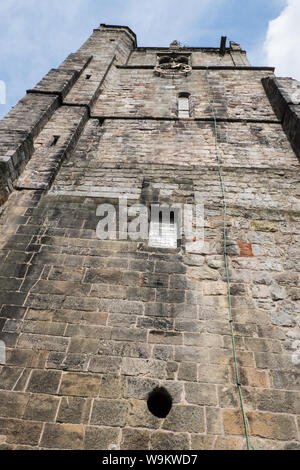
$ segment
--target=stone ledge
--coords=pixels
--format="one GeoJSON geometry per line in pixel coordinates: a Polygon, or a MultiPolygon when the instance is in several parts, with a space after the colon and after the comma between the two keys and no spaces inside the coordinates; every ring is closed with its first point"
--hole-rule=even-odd
{"type": "Polygon", "coordinates": [[[27,93],[31,93],[54,94],[58,95],[62,98],[64,98],[71,88],[77,79],[80,74],[76,71],[70,71],[63,69],[51,69],[45,77],[32,89],[27,90],[27,93]]]}
{"type": "Polygon", "coordinates": [[[284,78],[268,77],[262,79],[262,83],[275,113],[278,118],[281,122],[284,130],[299,160],[300,158],[300,83],[296,80],[289,78],[284,78]]]}
{"type": "Polygon", "coordinates": [[[0,123],[0,162],[2,173],[0,192],[0,198],[3,199],[3,196],[9,194],[13,188],[13,183],[21,173],[34,152],[33,141],[34,137],[41,131],[54,112],[59,106],[59,96],[55,95],[32,94],[28,94],[16,105],[0,123]]]}
{"type": "Polygon", "coordinates": [[[58,94],[63,100],[71,89],[81,74],[91,61],[93,56],[85,57],[87,56],[81,56],[77,54],[71,54],[61,66],[57,69],[51,69],[45,77],[32,89],[27,90],[27,93],[58,94]]]}
{"type": "Polygon", "coordinates": [[[60,70],[62,69],[76,71],[80,74],[82,73],[84,69],[88,66],[91,61],[93,57],[92,55],[88,56],[80,54],[81,53],[75,52],[77,53],[71,53],[62,63],[58,68],[60,70]]]}
{"type": "Polygon", "coordinates": [[[90,112],[90,108],[94,105],[100,94],[102,86],[116,58],[116,55],[113,55],[112,59],[106,64],[104,64],[103,69],[101,73],[95,83],[94,81],[89,82],[95,85],[90,89],[86,90],[87,94],[80,98],[78,94],[79,90],[84,91],[85,85],[81,79],[76,85],[67,95],[63,101],[63,105],[72,106],[86,106],[90,112]]]}
{"type": "MultiPolygon", "coordinates": [[[[209,122],[207,123],[214,122],[214,118],[212,117],[195,118],[191,117],[187,118],[181,118],[168,116],[168,117],[161,116],[139,115],[132,116],[124,115],[109,115],[111,116],[103,115],[99,115],[93,114],[90,116],[92,119],[105,120],[130,120],[128,121],[137,120],[164,121],[177,122],[209,122]]],[[[217,122],[232,123],[242,123],[265,124],[278,124],[282,123],[278,120],[265,119],[229,118],[217,117],[216,120],[217,122]]],[[[71,103],[63,103],[70,106],[72,105],[75,106],[75,105],[71,103]]],[[[86,105],[76,105],[79,106],[88,106],[86,105]]]]}
{"type": "MultiPolygon", "coordinates": [[[[275,71],[275,67],[268,67],[246,66],[230,66],[226,65],[218,66],[195,66],[196,65],[192,66],[193,71],[194,70],[240,70],[265,71],[269,71],[273,73],[275,71]]],[[[117,68],[122,69],[154,69],[154,68],[156,64],[152,65],[116,65],[117,68]]]]}
{"type": "Polygon", "coordinates": [[[133,41],[133,45],[135,49],[137,46],[137,40],[136,35],[128,26],[116,25],[108,25],[101,23],[103,24],[100,24],[99,28],[94,29],[94,33],[95,31],[108,32],[115,32],[113,33],[119,32],[117,31],[126,33],[129,38],[133,41]]]}
{"type": "MultiPolygon", "coordinates": [[[[0,186],[0,205],[5,201],[7,196],[13,189],[13,183],[21,173],[34,152],[33,140],[41,131],[52,116],[84,70],[92,60],[92,56],[87,57],[77,53],[69,55],[67,59],[60,65],[59,69],[51,69],[49,73],[38,83],[34,89],[27,91],[27,95],[10,111],[0,123],[0,167],[1,171],[0,186]]],[[[46,187],[43,181],[42,183],[33,182],[29,189],[38,189],[46,187]]],[[[50,177],[48,174],[48,181],[50,177]]]]}
{"type": "MultiPolygon", "coordinates": [[[[66,135],[59,146],[46,147],[44,146],[34,152],[32,157],[25,170],[14,186],[18,189],[48,189],[59,169],[64,159],[71,153],[75,146],[88,119],[88,114],[86,109],[82,107],[67,109],[69,107],[65,106],[60,108],[54,116],[57,120],[58,125],[60,120],[65,120],[69,122],[65,130],[66,135]]],[[[52,135],[52,129],[46,126],[43,132],[45,136],[52,135]]]]}
{"type": "Polygon", "coordinates": [[[13,182],[20,173],[33,152],[33,138],[24,131],[18,131],[0,130],[1,149],[0,162],[1,181],[0,192],[2,194],[9,194],[13,189],[13,182]]]}

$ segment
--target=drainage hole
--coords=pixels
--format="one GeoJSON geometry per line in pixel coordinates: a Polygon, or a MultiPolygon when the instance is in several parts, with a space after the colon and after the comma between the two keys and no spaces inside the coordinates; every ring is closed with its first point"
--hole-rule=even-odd
{"type": "Polygon", "coordinates": [[[149,393],[147,403],[149,411],[155,416],[159,418],[165,418],[169,413],[172,407],[172,398],[169,392],[165,388],[161,387],[156,387],[153,391],[149,393]]]}

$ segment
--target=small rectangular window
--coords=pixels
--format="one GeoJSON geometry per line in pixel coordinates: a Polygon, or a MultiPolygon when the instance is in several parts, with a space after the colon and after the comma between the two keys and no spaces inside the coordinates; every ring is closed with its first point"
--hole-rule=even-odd
{"type": "Polygon", "coordinates": [[[169,208],[152,205],[151,210],[151,217],[149,233],[149,246],[153,247],[162,248],[167,248],[176,249],[178,245],[178,241],[180,232],[180,219],[179,212],[177,208],[169,208]]]}
{"type": "Polygon", "coordinates": [[[181,118],[189,118],[190,116],[190,110],[189,97],[187,96],[179,96],[178,99],[178,117],[181,118]]]}

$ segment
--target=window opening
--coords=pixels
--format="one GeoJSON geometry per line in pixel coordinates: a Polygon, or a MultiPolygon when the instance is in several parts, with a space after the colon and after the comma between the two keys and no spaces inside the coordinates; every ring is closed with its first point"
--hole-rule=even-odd
{"type": "Polygon", "coordinates": [[[149,235],[149,246],[153,247],[162,248],[169,248],[173,249],[177,248],[178,244],[178,240],[180,237],[181,217],[181,213],[179,208],[174,209],[174,206],[172,209],[153,204],[151,207],[151,215],[149,235]]]}
{"type": "Polygon", "coordinates": [[[56,146],[57,143],[60,137],[61,136],[53,136],[53,140],[50,146],[53,147],[51,146],[56,146]]]}
{"type": "Polygon", "coordinates": [[[180,94],[178,97],[178,117],[181,118],[189,118],[190,116],[190,107],[189,94],[180,94]]]}

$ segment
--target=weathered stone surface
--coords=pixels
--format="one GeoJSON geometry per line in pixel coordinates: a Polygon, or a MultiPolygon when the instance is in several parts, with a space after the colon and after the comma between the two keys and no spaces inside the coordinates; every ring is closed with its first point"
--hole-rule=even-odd
{"type": "Polygon", "coordinates": [[[244,431],[244,425],[242,417],[240,410],[223,410],[223,425],[225,434],[232,435],[243,435],[244,431]]]}
{"type": "Polygon", "coordinates": [[[283,414],[273,414],[256,412],[248,413],[248,417],[250,429],[250,433],[255,436],[266,438],[270,438],[272,437],[279,440],[289,440],[298,439],[298,435],[293,417],[283,414]]]}
{"type": "Polygon", "coordinates": [[[64,424],[46,424],[42,437],[41,446],[45,448],[58,449],[64,449],[68,450],[77,449],[83,449],[84,429],[84,425],[64,424]]]}
{"type": "Polygon", "coordinates": [[[41,130],[59,105],[59,99],[58,95],[27,94],[8,114],[0,123],[1,147],[1,155],[0,162],[1,174],[5,176],[3,181],[1,177],[1,190],[2,204],[6,199],[2,197],[12,190],[12,184],[24,168],[33,153],[33,139],[41,130]]]}
{"type": "Polygon", "coordinates": [[[296,390],[300,390],[300,373],[295,372],[293,373],[276,370],[270,372],[270,375],[272,379],[272,382],[273,386],[277,389],[296,390]]]}
{"type": "Polygon", "coordinates": [[[123,375],[137,376],[135,375],[142,376],[146,376],[156,378],[161,378],[161,379],[165,377],[165,371],[166,365],[163,361],[151,360],[139,359],[127,358],[123,358],[122,363],[121,371],[123,375]]]}
{"type": "Polygon", "coordinates": [[[156,450],[188,450],[189,448],[188,435],[185,433],[176,433],[168,432],[158,431],[152,433],[151,438],[151,449],[156,450]]]}
{"type": "Polygon", "coordinates": [[[128,404],[124,401],[118,400],[102,400],[98,399],[94,400],[92,412],[91,417],[91,424],[99,426],[119,426],[121,427],[125,425],[128,408],[128,404]]]}
{"type": "Polygon", "coordinates": [[[213,444],[215,439],[213,436],[201,435],[193,435],[192,438],[192,444],[191,449],[194,450],[212,450],[213,448],[213,444]]]}
{"type": "Polygon", "coordinates": [[[2,390],[10,390],[14,389],[17,383],[23,374],[23,369],[12,367],[2,367],[0,371],[0,386],[2,390]]]}
{"type": "Polygon", "coordinates": [[[41,393],[56,394],[58,390],[59,385],[61,378],[61,372],[56,371],[33,370],[28,383],[27,390],[32,393],[41,393]]]}
{"type": "Polygon", "coordinates": [[[161,419],[154,416],[148,409],[146,400],[130,400],[129,405],[130,405],[129,410],[128,420],[127,421],[130,426],[138,428],[143,428],[158,429],[161,425],[161,419]]]}
{"type": "Polygon", "coordinates": [[[221,409],[219,408],[209,407],[205,407],[206,426],[206,430],[207,434],[218,435],[223,434],[222,420],[221,413],[221,409]]]}
{"type": "Polygon", "coordinates": [[[111,374],[117,373],[119,372],[121,365],[121,360],[119,357],[101,356],[93,356],[90,361],[88,368],[89,372],[108,373],[113,373],[111,374]]]}
{"type": "Polygon", "coordinates": [[[293,321],[291,316],[289,313],[282,311],[278,311],[280,312],[274,312],[271,314],[272,322],[274,325],[281,326],[291,326],[293,325],[293,321]]]}
{"type": "Polygon", "coordinates": [[[102,376],[99,393],[99,396],[105,398],[118,398],[122,396],[123,396],[123,391],[125,387],[125,381],[121,377],[114,375],[107,374],[102,376]]]}
{"type": "Polygon", "coordinates": [[[217,405],[217,397],[216,386],[211,384],[206,384],[186,383],[185,388],[186,400],[190,403],[194,403],[200,405],[217,405]]]}
{"type": "Polygon", "coordinates": [[[296,153],[299,158],[300,151],[298,134],[299,126],[299,82],[290,78],[283,78],[267,77],[263,82],[264,87],[274,110],[280,120],[282,120],[284,129],[287,134],[296,153]]]}
{"type": "Polygon", "coordinates": [[[170,413],[165,420],[163,425],[163,429],[180,432],[184,432],[203,433],[205,429],[204,416],[204,409],[200,407],[194,406],[175,405],[172,409],[170,413]]]}
{"type": "Polygon", "coordinates": [[[106,427],[104,428],[91,426],[87,426],[85,433],[84,446],[84,450],[109,450],[114,446],[118,448],[118,446],[120,431],[118,428],[112,428],[106,427]]]}
{"type": "Polygon", "coordinates": [[[228,295],[230,286],[232,319],[239,376],[252,447],[266,449],[298,449],[299,437],[299,392],[300,326],[299,197],[298,164],[299,84],[291,79],[275,79],[271,68],[252,68],[240,46],[232,42],[221,56],[218,48],[137,48],[135,35],[128,27],[100,25],[82,47],[49,73],[0,123],[0,340],[6,356],[0,366],[0,449],[91,449],[95,450],[246,449],[246,445],[235,369],[228,295]],[[135,203],[150,207],[154,204],[177,208],[187,204],[205,208],[195,235],[184,227],[182,239],[167,248],[152,247],[146,236],[133,240],[135,203]],[[120,196],[127,200],[130,228],[116,226],[115,238],[99,239],[100,205],[106,202],[117,208],[120,196]],[[192,66],[191,73],[170,79],[153,72],[162,55],[173,53],[184,57],[192,66]],[[146,404],[150,393],[157,387],[164,387],[172,398],[171,412],[164,418],[155,417],[146,404]],[[216,155],[216,130],[227,204],[226,241],[229,286],[224,255],[224,203],[216,155]],[[178,95],[189,93],[189,120],[178,116],[178,95]],[[215,130],[211,105],[212,95],[217,119],[215,130]]]}
{"type": "Polygon", "coordinates": [[[280,411],[281,412],[293,414],[293,412],[300,413],[300,392],[292,391],[270,390],[256,390],[255,396],[258,409],[262,411],[267,411],[276,412],[280,411]]]}
{"type": "Polygon", "coordinates": [[[269,388],[268,373],[265,371],[252,368],[241,368],[239,369],[241,381],[244,385],[249,386],[260,388],[269,388]]]}
{"type": "Polygon", "coordinates": [[[55,420],[56,414],[59,404],[59,398],[51,396],[43,395],[32,395],[29,399],[23,416],[27,420],[39,421],[46,422],[51,422],[55,420]]]}
{"type": "Polygon", "coordinates": [[[197,364],[195,363],[183,363],[179,365],[178,379],[181,380],[190,381],[195,382],[197,379],[197,364]]]}
{"type": "Polygon", "coordinates": [[[35,93],[40,92],[44,93],[47,92],[50,94],[57,94],[63,96],[64,98],[75,82],[78,76],[78,72],[69,70],[57,69],[51,69],[48,73],[31,91],[35,93]]]}
{"type": "Polygon", "coordinates": [[[7,444],[25,445],[34,446],[38,445],[43,427],[43,424],[34,422],[10,419],[9,420],[0,418],[0,424],[1,434],[5,434],[7,444]]]}
{"type": "Polygon", "coordinates": [[[93,397],[97,396],[99,392],[101,376],[97,375],[78,373],[64,373],[61,381],[59,390],[59,394],[63,395],[93,397]]]}
{"type": "Polygon", "coordinates": [[[147,400],[148,395],[153,389],[159,385],[158,380],[149,379],[140,377],[136,377],[128,376],[126,379],[126,385],[124,393],[125,398],[134,398],[143,400],[147,400]]]}
{"type": "Polygon", "coordinates": [[[149,450],[151,432],[147,431],[138,429],[126,429],[126,428],[122,431],[122,435],[121,450],[149,450]]]}
{"type": "Polygon", "coordinates": [[[26,334],[25,333],[20,335],[18,343],[19,347],[27,349],[32,349],[39,350],[41,349],[53,351],[57,351],[66,352],[69,342],[67,338],[51,336],[38,335],[26,334]]]}
{"type": "Polygon", "coordinates": [[[86,424],[89,418],[90,409],[91,405],[91,401],[89,399],[85,399],[77,397],[71,397],[63,397],[60,403],[59,409],[56,421],[60,423],[64,423],[79,424],[83,423],[86,424]]]}
{"type": "Polygon", "coordinates": [[[214,446],[214,450],[246,450],[246,445],[245,440],[239,437],[231,437],[233,436],[227,437],[223,437],[219,436],[216,440],[214,446]]]}
{"type": "Polygon", "coordinates": [[[14,418],[20,418],[23,416],[24,410],[29,400],[29,395],[22,393],[18,393],[5,391],[1,391],[0,394],[1,401],[0,402],[0,413],[1,417],[14,418]]]}

